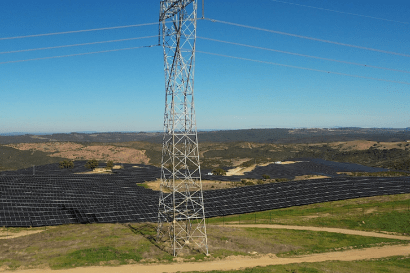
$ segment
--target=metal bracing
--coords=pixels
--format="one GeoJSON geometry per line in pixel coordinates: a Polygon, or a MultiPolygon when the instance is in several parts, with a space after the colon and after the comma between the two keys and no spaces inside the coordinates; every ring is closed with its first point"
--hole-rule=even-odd
{"type": "Polygon", "coordinates": [[[158,239],[170,240],[173,253],[175,257],[184,247],[199,249],[208,254],[204,207],[200,169],[197,133],[194,105],[194,75],[195,53],[197,10],[197,0],[161,0],[160,20],[162,31],[162,39],[164,54],[165,88],[166,93],[165,102],[164,129],[161,170],[161,191],[159,200],[158,223],[157,235],[158,239]]]}

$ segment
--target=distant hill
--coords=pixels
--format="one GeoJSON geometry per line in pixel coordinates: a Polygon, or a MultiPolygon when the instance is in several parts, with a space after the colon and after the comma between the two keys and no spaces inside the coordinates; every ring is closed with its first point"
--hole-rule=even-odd
{"type": "MultiPolygon", "coordinates": [[[[278,128],[274,129],[255,129],[233,130],[207,131],[199,131],[198,136],[199,142],[238,142],[243,141],[247,142],[284,144],[297,143],[321,143],[341,141],[363,140],[387,142],[402,141],[410,140],[410,132],[408,128],[399,129],[359,128],[345,128],[323,129],[316,128],[310,129],[285,129],[278,128]]],[[[28,134],[22,135],[0,135],[0,144],[29,143],[40,143],[52,141],[65,142],[63,141],[93,143],[115,143],[137,141],[142,141],[154,143],[162,143],[162,133],[156,132],[143,132],[133,133],[109,132],[107,133],[77,133],[41,135],[32,135],[28,134]]]]}

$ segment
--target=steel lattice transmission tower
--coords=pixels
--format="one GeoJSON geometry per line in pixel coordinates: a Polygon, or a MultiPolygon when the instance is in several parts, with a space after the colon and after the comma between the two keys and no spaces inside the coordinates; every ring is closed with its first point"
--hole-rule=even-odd
{"type": "Polygon", "coordinates": [[[166,96],[164,122],[164,132],[161,169],[161,191],[159,201],[157,239],[170,240],[173,253],[175,257],[183,248],[190,248],[199,249],[208,254],[204,207],[201,178],[196,123],[194,105],[194,72],[197,14],[197,0],[161,0],[160,19],[162,31],[162,40],[164,53],[165,86],[166,96]]]}

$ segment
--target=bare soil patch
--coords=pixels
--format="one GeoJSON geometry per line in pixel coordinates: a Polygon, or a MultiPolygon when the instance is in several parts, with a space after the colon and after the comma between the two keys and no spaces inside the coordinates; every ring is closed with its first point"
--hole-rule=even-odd
{"type": "Polygon", "coordinates": [[[306,180],[319,179],[330,178],[330,176],[316,175],[304,175],[300,176],[296,176],[294,179],[295,181],[298,180],[306,180]]]}
{"type": "Polygon", "coordinates": [[[87,146],[80,144],[68,142],[49,142],[45,143],[31,143],[11,144],[6,146],[21,150],[25,150],[40,151],[48,153],[52,157],[58,157],[67,158],[73,160],[82,160],[95,159],[103,161],[107,161],[110,160],[116,162],[135,164],[149,164],[149,158],[145,155],[145,150],[139,150],[132,148],[124,147],[120,147],[112,145],[93,145],[87,146]]]}
{"type": "Polygon", "coordinates": [[[230,169],[226,172],[226,176],[240,175],[244,175],[246,172],[250,172],[254,170],[255,169],[257,165],[253,165],[249,167],[237,167],[233,169],[230,169]]]}
{"type": "MultiPolygon", "coordinates": [[[[205,190],[209,190],[226,189],[236,187],[235,185],[234,185],[230,182],[224,181],[206,180],[202,180],[202,189],[205,190]]],[[[148,188],[152,189],[153,190],[159,191],[160,189],[161,180],[159,178],[158,180],[145,182],[144,184],[148,186],[148,188]]]]}
{"type": "Polygon", "coordinates": [[[43,232],[46,230],[35,230],[29,231],[31,230],[27,230],[16,233],[13,233],[5,231],[0,231],[0,240],[4,240],[16,238],[20,237],[34,234],[43,232]]]}
{"type": "Polygon", "coordinates": [[[370,148],[370,147],[374,147],[378,149],[395,149],[393,148],[400,149],[405,149],[406,142],[379,142],[373,141],[359,140],[355,140],[357,141],[337,142],[333,142],[328,145],[334,148],[339,148],[340,150],[344,150],[348,151],[353,150],[366,150],[370,148]]]}

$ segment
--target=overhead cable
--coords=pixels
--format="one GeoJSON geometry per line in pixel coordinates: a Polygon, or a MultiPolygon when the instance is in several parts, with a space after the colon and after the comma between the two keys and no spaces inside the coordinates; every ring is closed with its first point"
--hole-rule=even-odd
{"type": "Polygon", "coordinates": [[[270,1],[282,3],[299,6],[306,7],[314,9],[322,10],[327,11],[344,14],[357,16],[374,19],[392,22],[406,24],[410,24],[409,22],[406,22],[393,20],[382,18],[365,15],[358,14],[340,11],[329,9],[311,6],[300,4],[282,1],[276,0],[272,0],[270,1]]]}
{"type": "Polygon", "coordinates": [[[302,67],[296,66],[277,63],[245,58],[227,55],[208,52],[201,51],[197,51],[195,52],[206,54],[217,56],[226,57],[236,59],[249,61],[267,64],[286,67],[312,71],[325,73],[329,74],[333,74],[352,77],[380,81],[395,83],[402,84],[410,85],[410,82],[393,81],[393,80],[384,79],[369,77],[358,75],[342,73],[338,72],[328,71],[311,68],[302,67]]]}
{"type": "Polygon", "coordinates": [[[205,40],[213,41],[218,42],[235,45],[252,48],[281,53],[287,54],[304,57],[317,59],[335,62],[343,63],[347,64],[360,66],[372,68],[387,70],[404,73],[406,73],[410,74],[410,71],[393,69],[384,67],[373,66],[371,65],[363,64],[332,59],[315,56],[296,53],[273,49],[255,46],[244,44],[220,40],[209,38],[201,37],[197,37],[197,38],[205,40]]]}
{"type": "Polygon", "coordinates": [[[70,31],[40,34],[28,35],[24,36],[20,36],[8,37],[0,38],[0,40],[7,40],[16,39],[27,38],[36,37],[47,36],[58,35],[76,33],[87,32],[98,31],[116,29],[126,28],[137,27],[153,25],[157,25],[159,23],[157,22],[153,23],[148,23],[131,25],[121,26],[110,27],[100,28],[81,30],[70,31]]]}
{"type": "Polygon", "coordinates": [[[35,58],[31,59],[19,60],[14,61],[0,62],[0,64],[16,63],[21,62],[33,61],[49,59],[60,58],[78,56],[94,54],[111,52],[128,50],[144,48],[149,48],[158,46],[158,44],[154,44],[156,45],[141,46],[137,47],[133,47],[117,49],[108,50],[92,52],[80,53],[76,54],[64,55],[47,57],[35,58]]]}
{"type": "Polygon", "coordinates": [[[410,57],[410,55],[408,54],[394,52],[377,49],[360,46],[349,44],[343,43],[327,40],[311,37],[294,34],[278,31],[261,28],[235,23],[229,22],[213,19],[206,18],[206,20],[219,23],[236,26],[251,29],[268,32],[283,35],[295,37],[305,39],[316,41],[344,46],[361,49],[378,52],[388,54],[398,55],[399,56],[410,57]]]}
{"type": "Polygon", "coordinates": [[[153,35],[155,36],[150,36],[131,38],[115,40],[104,41],[87,43],[78,44],[66,45],[50,47],[38,48],[30,49],[18,50],[14,51],[0,52],[0,54],[4,54],[15,53],[32,51],[43,50],[56,49],[61,48],[72,47],[88,45],[100,44],[107,43],[119,42],[135,40],[142,39],[150,38],[154,38],[158,36],[159,35],[153,35]]]}

